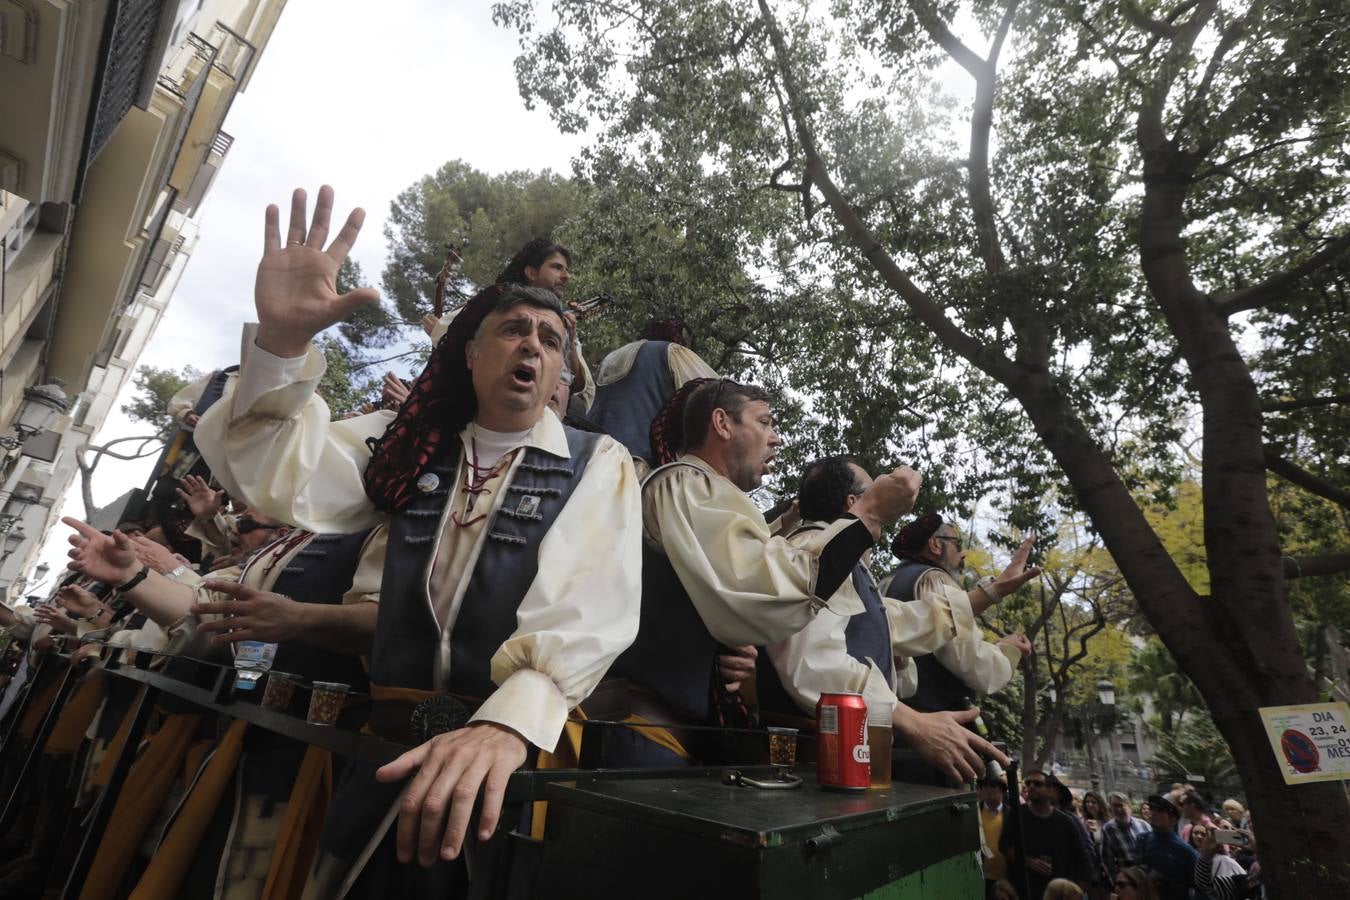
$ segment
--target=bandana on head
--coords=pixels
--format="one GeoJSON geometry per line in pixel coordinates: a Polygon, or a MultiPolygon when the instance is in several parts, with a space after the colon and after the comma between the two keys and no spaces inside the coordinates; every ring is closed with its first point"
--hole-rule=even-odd
{"type": "Polygon", "coordinates": [[[901,558],[914,558],[922,553],[928,541],[944,524],[942,516],[936,513],[929,513],[917,518],[902,528],[890,547],[893,554],[901,558]]]}
{"type": "Polygon", "coordinates": [[[476,416],[478,404],[466,358],[466,348],[483,321],[508,292],[523,289],[514,284],[496,284],[481,291],[465,304],[431,354],[426,367],[410,389],[409,396],[381,437],[367,440],[373,454],[364,474],[366,492],[376,507],[387,512],[397,511],[411,499],[417,478],[447,437],[452,439],[476,416]]]}
{"type": "Polygon", "coordinates": [[[684,450],[683,416],[685,406],[690,396],[702,385],[719,380],[712,378],[694,378],[680,387],[654,419],[649,431],[649,436],[655,465],[659,466],[674,461],[684,450]]]}

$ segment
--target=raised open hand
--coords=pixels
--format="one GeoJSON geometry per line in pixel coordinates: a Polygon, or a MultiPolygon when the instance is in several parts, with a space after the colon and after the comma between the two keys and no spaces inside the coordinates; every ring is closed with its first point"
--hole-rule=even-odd
{"type": "Polygon", "coordinates": [[[301,188],[293,193],[288,231],[284,246],[281,241],[278,206],[270,205],[266,209],[264,254],[257,271],[255,302],[260,323],[255,342],[260,348],[281,357],[292,358],[303,355],[312,337],[346,317],[361,305],[379,301],[375,289],[362,286],[339,296],[336,289],[336,273],[358,236],[365,214],[359,207],[352,211],[335,239],[324,249],[328,237],[334,194],[330,185],[320,189],[312,221],[306,230],[307,195],[301,188]]]}
{"type": "Polygon", "coordinates": [[[1005,569],[992,583],[993,589],[1001,599],[1013,593],[1025,584],[1041,574],[1042,569],[1038,567],[1027,568],[1028,559],[1037,537],[1033,533],[1024,540],[1005,569]]]}
{"type": "Polygon", "coordinates": [[[69,553],[71,561],[68,567],[98,581],[115,586],[128,582],[139,570],[141,565],[130,539],[120,531],[113,531],[112,535],[106,535],[84,522],[70,517],[64,517],[61,521],[76,530],[69,538],[73,548],[69,553]]]}
{"type": "Polygon", "coordinates": [[[181,480],[177,493],[195,518],[209,518],[221,509],[225,495],[224,490],[213,490],[204,478],[189,474],[181,480]]]}

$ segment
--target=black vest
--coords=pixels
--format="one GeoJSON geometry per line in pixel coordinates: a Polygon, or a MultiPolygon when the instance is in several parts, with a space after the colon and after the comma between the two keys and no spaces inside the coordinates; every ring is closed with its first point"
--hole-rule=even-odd
{"type": "MultiPolygon", "coordinates": [[[[917,693],[903,701],[908,705],[922,711],[962,711],[973,704],[973,694],[963,680],[949,670],[931,654],[926,654],[913,659],[918,677],[917,693]]],[[[887,589],[886,596],[907,602],[918,602],[915,595],[917,582],[924,572],[936,567],[918,561],[904,561],[895,572],[887,589]]]]}
{"type": "Polygon", "coordinates": [[[223,395],[224,387],[231,375],[239,371],[239,365],[233,365],[212,373],[211,377],[194,407],[193,412],[200,416],[210,409],[223,395]]]}
{"type": "Polygon", "coordinates": [[[630,370],[614,382],[596,387],[596,396],[588,415],[592,421],[623,444],[633,456],[640,457],[654,466],[649,435],[652,422],[676,391],[667,356],[670,343],[663,341],[644,341],[635,354],[630,370]]]}
{"type": "MultiPolygon", "coordinates": [[[[270,590],[304,603],[340,604],[352,583],[369,530],[351,534],[315,534],[278,574],[270,590]]],[[[317,680],[349,684],[355,692],[365,692],[368,688],[367,676],[359,657],[327,650],[299,641],[280,642],[270,669],[299,675],[311,682],[317,680]]],[[[217,670],[215,666],[200,664],[186,656],[170,658],[164,669],[164,675],[203,687],[210,687],[217,670]]],[[[261,703],[262,685],[251,691],[238,691],[234,696],[238,702],[261,703]]],[[[187,708],[179,708],[178,701],[164,696],[159,704],[173,711],[194,711],[187,708]]]]}
{"type": "MultiPolygon", "coordinates": [[[[517,628],[517,610],[537,572],[539,545],[583,477],[584,471],[602,436],[564,427],[571,458],[565,460],[535,448],[528,448],[507,485],[499,508],[493,516],[450,635],[450,667],[448,684],[436,684],[436,660],[440,651],[441,629],[436,622],[428,591],[432,555],[456,480],[459,438],[453,436],[450,448],[421,473],[417,495],[391,519],[381,594],[381,604],[371,661],[371,681],[382,686],[445,691],[473,698],[485,698],[496,689],[490,677],[490,659],[517,628]]],[[[604,552],[604,548],[578,548],[578,552],[604,552]]]]}
{"type": "MultiPolygon", "coordinates": [[[[340,605],[346,592],[351,588],[370,529],[350,534],[317,534],[295,555],[275,579],[271,590],[300,602],[340,605]]],[[[324,649],[296,640],[279,643],[272,668],[278,671],[300,674],[310,681],[317,680],[350,684],[354,692],[365,692],[368,688],[367,677],[359,656],[324,649]]]]}
{"type": "MultiPolygon", "coordinates": [[[[615,662],[610,669],[611,676],[627,678],[651,691],[694,723],[708,721],[712,713],[712,678],[719,644],[709,632],[684,588],[667,556],[644,541],[640,627],[636,640],[615,662]]],[[[661,472],[676,466],[693,466],[688,463],[675,462],[654,471],[644,482],[644,487],[661,472]]]]}

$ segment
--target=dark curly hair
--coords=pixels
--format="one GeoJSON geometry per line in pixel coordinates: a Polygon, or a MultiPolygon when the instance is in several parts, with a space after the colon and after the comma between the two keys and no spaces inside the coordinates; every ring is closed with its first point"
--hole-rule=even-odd
{"type": "Polygon", "coordinates": [[[555,254],[562,255],[570,268],[572,261],[570,251],[561,245],[542,237],[535,237],[526,243],[512,258],[494,280],[499,284],[508,283],[527,284],[525,268],[539,268],[548,259],[555,254]]]}
{"type": "MultiPolygon", "coordinates": [[[[408,397],[381,437],[367,439],[372,454],[363,478],[367,494],[377,509],[392,513],[402,508],[411,497],[417,478],[448,438],[453,439],[476,415],[478,405],[466,360],[466,347],[489,314],[523,303],[563,314],[563,307],[552,291],[513,284],[496,284],[479,292],[465,304],[431,354],[426,367],[413,384],[408,397]]],[[[458,456],[452,446],[452,457],[458,456]]]]}
{"type": "Polygon", "coordinates": [[[799,510],[803,519],[828,522],[840,517],[846,510],[848,496],[863,493],[862,488],[852,467],[856,462],[850,457],[843,455],[835,455],[816,460],[808,464],[803,473],[798,493],[799,510]]]}

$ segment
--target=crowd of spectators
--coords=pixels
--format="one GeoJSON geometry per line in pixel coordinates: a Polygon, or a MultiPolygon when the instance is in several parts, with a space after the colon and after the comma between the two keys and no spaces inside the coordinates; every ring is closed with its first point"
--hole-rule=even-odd
{"type": "Polygon", "coordinates": [[[1228,797],[1217,807],[1191,784],[1174,784],[1168,791],[1146,797],[1138,805],[1124,792],[1111,792],[1104,798],[1095,789],[1076,793],[1052,774],[1033,769],[1024,772],[1020,804],[1010,805],[1005,781],[987,777],[979,782],[987,896],[998,900],[1084,897],[1101,900],[1233,900],[1264,897],[1251,815],[1240,801],[1228,797]]]}

